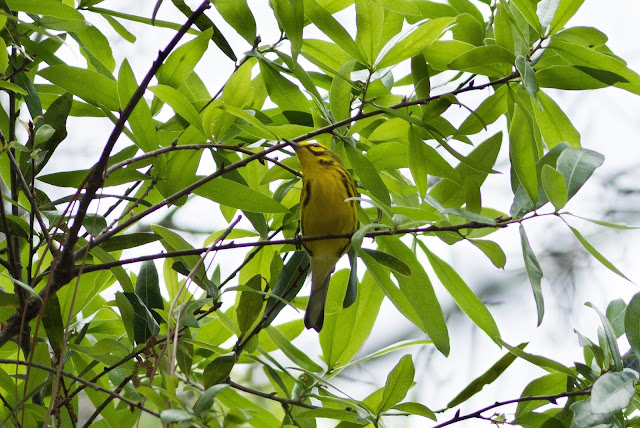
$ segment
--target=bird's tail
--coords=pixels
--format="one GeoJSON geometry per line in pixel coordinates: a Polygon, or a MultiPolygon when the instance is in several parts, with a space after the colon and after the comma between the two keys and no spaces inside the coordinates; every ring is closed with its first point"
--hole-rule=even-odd
{"type": "Polygon", "coordinates": [[[311,257],[312,284],[311,293],[308,303],[304,319],[306,329],[314,328],[319,333],[323,326],[326,302],[331,274],[334,269],[336,260],[320,259],[316,257],[311,257]]]}

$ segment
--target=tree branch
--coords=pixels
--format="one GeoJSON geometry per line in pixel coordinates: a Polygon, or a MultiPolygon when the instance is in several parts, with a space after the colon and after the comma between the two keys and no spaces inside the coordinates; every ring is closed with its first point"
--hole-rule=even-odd
{"type": "MultiPolygon", "coordinates": [[[[257,152],[238,146],[233,146],[221,144],[205,143],[197,144],[173,145],[145,153],[137,157],[124,160],[109,167],[105,175],[108,176],[116,170],[123,167],[149,158],[153,158],[168,152],[183,150],[197,150],[211,148],[236,151],[250,155],[253,155],[257,152]]],[[[264,159],[278,166],[299,177],[301,177],[301,173],[298,171],[285,165],[279,161],[265,156],[264,159]]]]}
{"type": "MultiPolygon", "coordinates": [[[[493,225],[475,222],[474,221],[456,225],[441,226],[433,225],[415,228],[405,228],[375,231],[367,233],[365,237],[373,238],[377,236],[390,236],[402,234],[415,233],[458,232],[465,229],[482,229],[489,228],[494,229],[507,227],[511,224],[520,222],[525,219],[505,219],[507,220],[498,221],[493,225]]],[[[238,243],[232,242],[218,245],[212,248],[211,251],[217,251],[241,248],[261,247],[275,245],[283,245],[290,244],[295,245],[301,242],[346,238],[351,238],[356,232],[341,234],[332,234],[313,236],[299,236],[292,238],[238,243]]],[[[129,264],[172,257],[179,257],[193,255],[199,255],[207,251],[209,247],[177,251],[165,252],[119,260],[93,265],[85,265],[83,269],[85,273],[108,269],[129,264]]],[[[548,215],[546,214],[536,214],[536,215],[525,218],[527,219],[548,215]]]]}
{"type": "Polygon", "coordinates": [[[589,389],[584,391],[565,392],[553,395],[534,396],[522,397],[516,399],[508,400],[500,402],[496,402],[477,411],[461,416],[457,413],[454,417],[447,421],[437,425],[431,428],[441,428],[465,420],[476,418],[483,418],[482,413],[498,407],[521,402],[534,401],[548,401],[554,405],[557,399],[578,396],[590,395],[591,391],[589,389]]]}

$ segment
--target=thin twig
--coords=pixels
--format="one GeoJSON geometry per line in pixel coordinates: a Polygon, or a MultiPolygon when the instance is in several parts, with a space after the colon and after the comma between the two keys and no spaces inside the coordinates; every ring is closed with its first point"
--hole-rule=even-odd
{"type": "MultiPolygon", "coordinates": [[[[97,407],[93,413],[88,419],[83,426],[83,428],[88,428],[95,419],[100,415],[102,411],[115,397],[114,395],[110,395],[97,407]]],[[[126,384],[130,382],[134,375],[135,374],[131,374],[125,378],[116,388],[113,392],[119,394],[126,384]]]]}
{"type": "Polygon", "coordinates": [[[459,415],[457,412],[454,417],[447,421],[437,425],[431,428],[441,428],[465,420],[477,418],[483,418],[482,413],[498,407],[516,403],[532,401],[548,401],[551,403],[555,403],[557,399],[570,397],[590,395],[591,391],[587,390],[585,391],[581,391],[565,392],[553,395],[531,396],[498,402],[494,403],[474,412],[464,415],[459,415]]]}
{"type": "Polygon", "coordinates": [[[15,168],[17,177],[25,195],[31,205],[31,211],[35,216],[38,222],[44,237],[46,241],[49,245],[49,249],[54,256],[59,250],[53,245],[53,241],[48,232],[48,228],[42,216],[36,199],[30,190],[29,186],[20,170],[20,167],[10,150],[7,153],[12,166],[15,168]]]}
{"type": "MultiPolygon", "coordinates": [[[[71,373],[63,371],[60,373],[66,377],[83,384],[97,391],[105,393],[127,404],[131,407],[133,407],[159,418],[159,414],[140,405],[140,404],[120,395],[115,392],[102,387],[99,385],[86,380],[71,373]]],[[[56,369],[45,365],[33,362],[30,363],[22,360],[8,359],[0,359],[0,364],[11,364],[22,365],[30,367],[34,367],[54,374],[56,373],[56,369]]]]}
{"type": "Polygon", "coordinates": [[[318,409],[322,407],[316,406],[296,400],[279,397],[275,395],[256,390],[234,382],[229,380],[227,384],[233,388],[250,394],[268,399],[274,401],[278,402],[284,405],[292,405],[301,407],[309,409],[318,409]]]}

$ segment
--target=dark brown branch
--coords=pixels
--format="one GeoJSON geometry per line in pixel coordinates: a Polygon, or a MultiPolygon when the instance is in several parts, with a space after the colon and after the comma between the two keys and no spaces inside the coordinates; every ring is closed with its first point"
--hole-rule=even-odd
{"type": "MultiPolygon", "coordinates": [[[[128,159],[118,163],[114,164],[107,169],[106,176],[108,176],[116,170],[123,167],[149,158],[153,158],[168,152],[183,150],[197,150],[211,148],[236,151],[250,155],[253,155],[257,152],[238,146],[231,146],[222,144],[204,143],[199,144],[174,145],[147,152],[137,157],[128,159]]],[[[299,177],[301,177],[301,173],[298,171],[285,165],[279,161],[265,156],[264,159],[278,166],[299,177]]]]}
{"type": "Polygon", "coordinates": [[[250,394],[274,401],[278,402],[284,405],[292,405],[301,407],[309,409],[317,409],[322,408],[301,401],[295,400],[279,397],[275,395],[250,388],[232,381],[228,381],[227,384],[233,388],[250,394]]]}
{"type": "Polygon", "coordinates": [[[521,402],[534,401],[546,401],[555,404],[557,399],[570,397],[590,395],[591,391],[589,389],[584,391],[565,392],[553,395],[532,396],[522,397],[515,399],[498,402],[487,406],[479,410],[462,416],[457,413],[454,417],[443,423],[436,425],[431,428],[441,428],[465,420],[477,418],[485,419],[481,414],[498,407],[521,402]]]}
{"type": "MultiPolygon", "coordinates": [[[[511,223],[519,223],[523,219],[507,219],[491,225],[475,222],[470,222],[456,225],[440,226],[433,225],[416,228],[383,230],[370,232],[365,237],[388,236],[411,233],[458,232],[465,229],[481,229],[490,228],[492,229],[508,227],[511,223]]],[[[355,232],[341,234],[316,236],[298,237],[285,239],[260,241],[237,243],[233,242],[216,246],[211,249],[217,251],[240,248],[261,247],[274,245],[297,244],[301,242],[342,238],[351,238],[355,232]]],[[[109,269],[113,267],[152,260],[173,257],[178,257],[192,255],[199,255],[207,251],[209,247],[178,251],[166,252],[120,260],[115,260],[111,262],[93,265],[87,265],[83,268],[85,273],[109,269]]],[[[531,218],[545,215],[544,214],[531,216],[526,218],[531,218]]]]}
{"type": "MultiPolygon", "coordinates": [[[[61,371],[61,375],[80,383],[81,383],[97,391],[105,393],[125,403],[131,407],[139,409],[156,417],[159,418],[159,414],[146,408],[139,403],[130,400],[120,395],[113,391],[109,390],[75,375],[69,372],[61,371]]],[[[57,369],[44,365],[38,363],[12,359],[0,359],[0,364],[5,364],[20,365],[37,368],[51,373],[56,375],[57,369]]]]}
{"type": "MultiPolygon", "coordinates": [[[[93,413],[88,419],[83,426],[83,428],[88,428],[91,424],[101,413],[104,408],[117,396],[113,395],[110,395],[97,407],[93,413]]],[[[119,394],[127,383],[129,383],[134,376],[134,374],[131,374],[125,378],[116,388],[113,392],[116,394],[119,394]]]]}

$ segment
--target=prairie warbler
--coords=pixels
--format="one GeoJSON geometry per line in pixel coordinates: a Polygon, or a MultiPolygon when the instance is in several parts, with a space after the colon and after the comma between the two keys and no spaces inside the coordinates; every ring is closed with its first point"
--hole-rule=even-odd
{"type": "MultiPolygon", "coordinates": [[[[301,231],[304,237],[342,234],[354,231],[357,226],[357,202],[345,200],[357,195],[355,183],[336,154],[319,143],[313,142],[303,142],[294,146],[303,173],[300,205],[301,231]]],[[[305,315],[304,321],[307,329],[312,328],[319,332],[323,327],[325,305],[330,278],[337,262],[350,246],[350,239],[346,238],[307,241],[303,244],[310,257],[312,288],[305,315]]]]}

